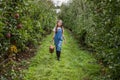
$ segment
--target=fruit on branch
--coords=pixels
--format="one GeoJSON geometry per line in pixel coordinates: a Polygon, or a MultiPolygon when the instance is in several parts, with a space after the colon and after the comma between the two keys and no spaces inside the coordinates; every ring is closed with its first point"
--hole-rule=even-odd
{"type": "Polygon", "coordinates": [[[6,38],[11,38],[11,33],[7,33],[6,36],[6,38]]]}
{"type": "Polygon", "coordinates": [[[22,24],[21,23],[17,25],[17,29],[21,29],[22,28],[22,24]]]}
{"type": "Polygon", "coordinates": [[[17,19],[19,18],[19,14],[17,12],[15,15],[16,20],[17,19]]]}

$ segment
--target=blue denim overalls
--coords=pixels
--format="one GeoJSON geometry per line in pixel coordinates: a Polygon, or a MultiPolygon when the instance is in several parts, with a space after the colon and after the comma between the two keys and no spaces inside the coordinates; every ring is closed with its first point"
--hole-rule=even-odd
{"type": "Polygon", "coordinates": [[[62,32],[62,28],[58,27],[60,28],[57,28],[57,32],[55,33],[54,42],[54,43],[56,47],[56,51],[61,51],[61,49],[63,38],[62,32]]]}

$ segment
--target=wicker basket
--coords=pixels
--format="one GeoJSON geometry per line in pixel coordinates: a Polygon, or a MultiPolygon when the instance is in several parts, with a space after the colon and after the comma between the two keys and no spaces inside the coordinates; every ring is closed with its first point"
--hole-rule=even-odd
{"type": "Polygon", "coordinates": [[[49,50],[50,53],[54,53],[54,46],[52,45],[50,45],[49,50]]]}

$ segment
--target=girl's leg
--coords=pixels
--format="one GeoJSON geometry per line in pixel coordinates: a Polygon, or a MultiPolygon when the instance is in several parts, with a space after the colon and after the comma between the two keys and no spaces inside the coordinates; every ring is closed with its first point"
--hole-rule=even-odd
{"type": "Polygon", "coordinates": [[[60,60],[60,56],[61,52],[62,41],[59,41],[57,45],[56,44],[56,48],[57,60],[60,60]]]}
{"type": "Polygon", "coordinates": [[[61,51],[58,51],[58,60],[60,60],[60,57],[61,51]]]}
{"type": "Polygon", "coordinates": [[[59,59],[59,51],[56,51],[57,59],[58,61],[59,59]]]}
{"type": "Polygon", "coordinates": [[[57,58],[58,62],[60,59],[60,51],[56,51],[57,58]]]}

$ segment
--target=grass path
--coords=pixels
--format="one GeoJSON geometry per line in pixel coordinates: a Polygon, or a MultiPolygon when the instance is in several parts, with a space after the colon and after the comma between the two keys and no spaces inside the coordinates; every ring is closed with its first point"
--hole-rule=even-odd
{"type": "Polygon", "coordinates": [[[38,50],[36,56],[31,59],[30,64],[27,70],[25,70],[25,75],[24,79],[27,80],[99,80],[95,78],[99,77],[98,76],[100,68],[100,65],[97,64],[95,59],[92,57],[91,53],[87,52],[88,51],[83,51],[78,45],[76,40],[72,37],[71,33],[67,30],[65,30],[65,36],[67,40],[66,39],[66,44],[63,44],[62,49],[61,57],[61,61],[57,61],[56,58],[56,54],[54,53],[51,55],[48,51],[48,47],[50,44],[49,40],[50,42],[52,35],[53,34],[48,35],[43,41],[42,44],[38,50]]]}

